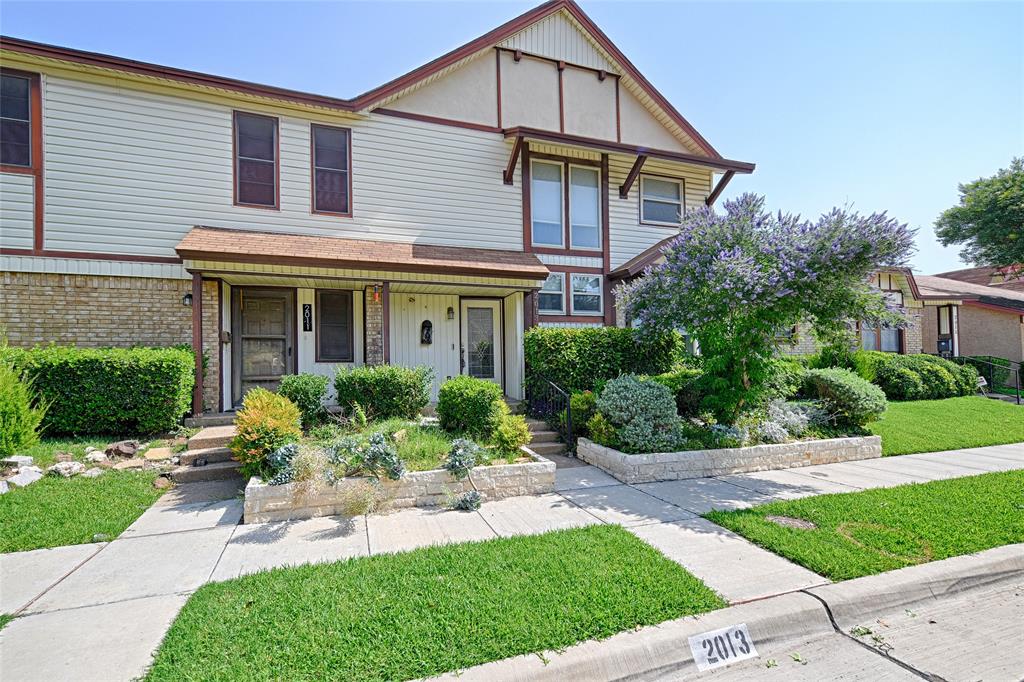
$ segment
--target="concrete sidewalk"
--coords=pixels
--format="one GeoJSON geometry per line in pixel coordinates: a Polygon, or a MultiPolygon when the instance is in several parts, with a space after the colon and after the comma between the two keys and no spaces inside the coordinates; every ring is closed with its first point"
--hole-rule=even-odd
{"type": "Polygon", "coordinates": [[[20,616],[0,632],[0,677],[6,680],[128,680],[143,674],[153,652],[190,593],[208,581],[224,580],[270,568],[408,550],[427,545],[488,539],[603,523],[622,525],[695,574],[732,604],[795,592],[829,583],[825,578],[764,550],[699,516],[713,508],[741,508],[769,501],[1012,469],[1024,469],[1024,444],[704,479],[627,486],[590,465],[558,469],[555,493],[488,502],[477,512],[416,509],[353,519],[333,517],[304,521],[240,525],[241,499],[222,499],[233,491],[211,484],[184,485],[163,497],[114,542],[0,555],[0,611],[20,616]]]}

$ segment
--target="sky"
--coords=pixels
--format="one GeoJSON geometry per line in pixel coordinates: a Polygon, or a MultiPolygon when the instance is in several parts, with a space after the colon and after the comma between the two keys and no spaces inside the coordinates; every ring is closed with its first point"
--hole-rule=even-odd
{"type": "MultiPolygon", "coordinates": [[[[839,204],[866,213],[882,210],[919,230],[914,268],[928,274],[964,267],[955,248],[938,245],[931,226],[942,211],[958,202],[957,184],[995,173],[1024,151],[1024,2],[615,2],[580,1],[583,8],[627,56],[724,157],[757,163],[755,174],[735,177],[723,198],[751,191],[765,196],[768,207],[813,218],[839,204]]],[[[0,32],[7,35],[333,96],[352,97],[459,46],[538,3],[501,2],[23,2],[0,0],[0,32]]]]}

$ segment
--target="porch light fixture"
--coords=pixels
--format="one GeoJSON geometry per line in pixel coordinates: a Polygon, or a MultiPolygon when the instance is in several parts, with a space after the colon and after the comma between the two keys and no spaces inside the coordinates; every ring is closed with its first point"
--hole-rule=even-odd
{"type": "Polygon", "coordinates": [[[373,288],[373,301],[376,303],[380,302],[380,286],[375,284],[373,288]]]}
{"type": "Polygon", "coordinates": [[[192,307],[193,303],[193,297],[192,293],[185,293],[182,298],[182,305],[186,307],[192,307]]]}
{"type": "Polygon", "coordinates": [[[453,307],[449,306],[446,312],[446,316],[448,320],[453,320],[454,318],[454,311],[453,307]]]}

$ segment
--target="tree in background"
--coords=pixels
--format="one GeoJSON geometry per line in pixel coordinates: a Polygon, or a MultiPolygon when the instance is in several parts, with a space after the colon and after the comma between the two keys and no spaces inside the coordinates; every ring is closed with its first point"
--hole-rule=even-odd
{"type": "Polygon", "coordinates": [[[944,211],[935,224],[936,235],[943,245],[962,244],[961,258],[978,266],[1005,266],[1024,262],[1024,158],[1014,158],[1008,168],[1000,169],[994,176],[959,185],[960,204],[944,211]]]}
{"type": "Polygon", "coordinates": [[[798,215],[766,213],[763,197],[747,194],[724,204],[725,214],[717,214],[708,207],[686,213],[679,236],[665,248],[665,263],[653,267],[635,281],[618,289],[620,300],[642,330],[684,329],[701,344],[708,384],[704,407],[730,423],[743,411],[759,404],[769,385],[778,332],[808,321],[821,342],[834,344],[850,337],[849,320],[864,320],[873,324],[905,325],[902,312],[888,307],[886,299],[868,284],[869,277],[878,267],[903,265],[913,250],[913,230],[882,213],[864,216],[835,208],[815,221],[803,221],[798,215]]]}

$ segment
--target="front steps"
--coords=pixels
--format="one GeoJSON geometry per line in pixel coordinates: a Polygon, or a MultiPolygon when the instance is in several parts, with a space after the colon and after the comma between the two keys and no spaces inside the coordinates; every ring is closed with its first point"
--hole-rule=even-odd
{"type": "Polygon", "coordinates": [[[179,456],[179,467],[170,473],[171,479],[177,483],[189,483],[235,479],[242,480],[238,470],[240,463],[234,460],[228,445],[235,435],[236,431],[232,423],[204,427],[188,441],[187,450],[179,456]]]}
{"type": "Polygon", "coordinates": [[[528,447],[540,456],[558,455],[565,456],[569,453],[566,444],[560,440],[559,434],[551,428],[545,421],[527,418],[527,422],[532,438],[528,447]]]}
{"type": "Polygon", "coordinates": [[[201,428],[213,426],[223,426],[233,424],[236,414],[235,412],[221,412],[219,413],[205,413],[197,417],[187,417],[184,421],[185,426],[191,428],[201,428]]]}

